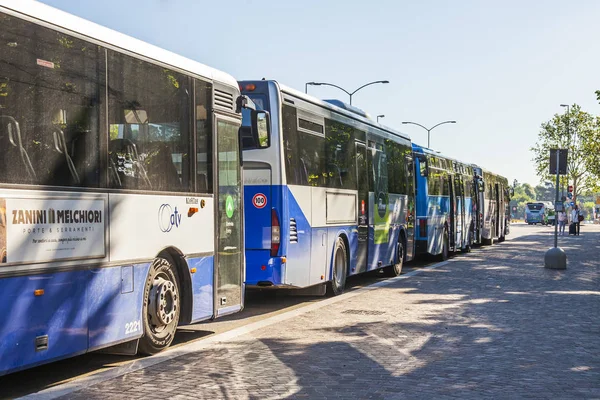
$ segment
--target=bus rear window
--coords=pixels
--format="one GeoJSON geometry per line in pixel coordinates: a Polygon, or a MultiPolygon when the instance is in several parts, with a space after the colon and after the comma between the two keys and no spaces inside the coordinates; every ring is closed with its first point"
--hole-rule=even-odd
{"type": "Polygon", "coordinates": [[[527,204],[527,206],[529,210],[538,211],[542,209],[543,205],[539,203],[529,203],[531,204],[527,204]]]}

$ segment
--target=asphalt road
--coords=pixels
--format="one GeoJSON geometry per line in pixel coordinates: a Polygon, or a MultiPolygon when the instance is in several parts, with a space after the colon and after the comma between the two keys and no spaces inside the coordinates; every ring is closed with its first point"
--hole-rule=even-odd
{"type": "MultiPolygon", "coordinates": [[[[12,398],[32,393],[79,378],[131,362],[137,357],[111,355],[95,352],[0,377],[0,399],[12,398]]],[[[247,291],[245,309],[241,312],[212,322],[197,324],[180,328],[172,346],[179,346],[212,335],[224,332],[291,310],[302,307],[311,303],[323,300],[322,296],[299,296],[293,291],[282,291],[262,290],[262,291],[247,291]]],[[[374,283],[385,278],[378,271],[348,278],[347,285],[347,291],[351,291],[374,283]]],[[[534,226],[522,223],[511,225],[511,233],[506,240],[513,240],[518,237],[536,232],[544,232],[553,233],[553,227],[534,226]]],[[[403,273],[426,266],[428,262],[417,261],[405,264],[403,273]]]]}

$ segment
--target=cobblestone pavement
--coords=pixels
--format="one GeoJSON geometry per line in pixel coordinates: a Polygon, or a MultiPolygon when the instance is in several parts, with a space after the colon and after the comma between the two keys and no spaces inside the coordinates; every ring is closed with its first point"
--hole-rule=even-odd
{"type": "Polygon", "coordinates": [[[568,270],[556,271],[543,268],[543,255],[554,239],[546,233],[525,236],[513,241],[475,251],[466,257],[458,257],[448,264],[341,301],[194,353],[189,354],[97,384],[66,396],[73,399],[142,398],[146,399],[225,398],[231,399],[308,398],[376,399],[399,398],[447,399],[462,398],[600,398],[600,228],[586,226],[581,237],[561,237],[561,245],[568,254],[568,270]]]}

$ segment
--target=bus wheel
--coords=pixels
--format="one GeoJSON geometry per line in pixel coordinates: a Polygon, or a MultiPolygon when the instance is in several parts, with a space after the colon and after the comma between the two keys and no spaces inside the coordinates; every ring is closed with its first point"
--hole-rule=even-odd
{"type": "Polygon", "coordinates": [[[472,243],[471,236],[469,233],[469,239],[468,237],[467,243],[464,248],[461,249],[461,252],[464,253],[470,253],[472,249],[472,243]]]}
{"type": "Polygon", "coordinates": [[[338,238],[336,244],[333,261],[333,269],[332,280],[328,284],[327,292],[331,296],[335,296],[344,292],[348,266],[348,261],[346,247],[342,238],[338,238]]]}
{"type": "Polygon", "coordinates": [[[386,276],[393,277],[400,275],[403,267],[404,257],[405,257],[404,252],[404,247],[402,239],[400,238],[397,245],[397,260],[394,264],[384,268],[384,272],[386,276]]]}
{"type": "Polygon", "coordinates": [[[447,229],[444,229],[443,235],[442,252],[437,256],[437,260],[440,261],[445,261],[448,259],[449,253],[449,238],[447,229]]]}
{"type": "Polygon", "coordinates": [[[179,286],[175,268],[170,261],[164,258],[158,257],[152,263],[144,290],[143,321],[144,335],[140,340],[138,352],[145,355],[155,354],[168,347],[173,340],[180,316],[180,307],[179,286]]]}

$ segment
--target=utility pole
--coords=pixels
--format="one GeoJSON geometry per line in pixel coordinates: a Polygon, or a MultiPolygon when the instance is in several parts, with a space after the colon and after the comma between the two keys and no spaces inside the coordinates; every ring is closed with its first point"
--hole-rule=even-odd
{"type": "MultiPolygon", "coordinates": [[[[550,149],[550,174],[556,173],[555,202],[555,208],[556,212],[564,212],[564,203],[559,202],[559,194],[560,174],[566,174],[567,155],[568,149],[550,149]]],[[[558,224],[555,222],[554,247],[549,249],[545,254],[544,261],[545,268],[554,269],[567,269],[567,257],[565,252],[558,245],[558,224]]]]}

